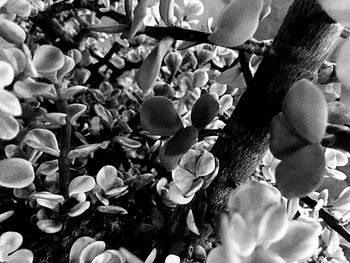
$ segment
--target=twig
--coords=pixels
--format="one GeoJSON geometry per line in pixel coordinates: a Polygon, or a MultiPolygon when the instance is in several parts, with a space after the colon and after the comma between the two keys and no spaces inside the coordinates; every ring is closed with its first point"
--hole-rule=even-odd
{"type": "Polygon", "coordinates": [[[328,133],[322,141],[321,144],[326,147],[336,148],[344,150],[350,152],[350,128],[344,125],[328,124],[326,131],[328,133]]]}
{"type": "Polygon", "coordinates": [[[59,162],[59,177],[60,193],[66,198],[70,197],[69,196],[68,188],[70,180],[70,161],[68,155],[70,150],[71,138],[71,128],[70,119],[68,113],[68,108],[67,99],[63,97],[61,90],[61,86],[58,84],[56,84],[55,87],[58,99],[56,103],[58,108],[59,112],[66,114],[66,125],[62,125],[59,144],[60,151],[59,162]]]}
{"type": "MultiPolygon", "coordinates": [[[[323,219],[326,224],[334,230],[346,240],[349,242],[350,242],[350,234],[343,226],[339,224],[338,220],[335,218],[328,212],[325,209],[321,208],[319,212],[319,217],[323,219]]],[[[317,201],[316,201],[309,197],[303,197],[305,198],[301,198],[300,200],[311,208],[313,208],[317,205],[317,201]]]]}
{"type": "Polygon", "coordinates": [[[250,68],[250,62],[249,64],[250,57],[246,52],[242,51],[240,51],[239,54],[239,59],[241,67],[242,72],[247,86],[249,88],[254,86],[253,81],[253,75],[250,68]]]}

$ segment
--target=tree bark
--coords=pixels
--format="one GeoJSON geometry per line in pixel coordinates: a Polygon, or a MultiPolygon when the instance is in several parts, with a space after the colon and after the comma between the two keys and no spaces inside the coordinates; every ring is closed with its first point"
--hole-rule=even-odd
{"type": "Polygon", "coordinates": [[[212,152],[220,160],[220,169],[219,174],[208,190],[208,204],[211,217],[225,210],[228,198],[233,189],[246,180],[253,173],[262,157],[268,146],[268,130],[271,119],[279,112],[282,100],[288,89],[297,81],[303,78],[316,81],[317,72],[335,42],[341,34],[342,26],[334,22],[322,9],[316,0],[295,0],[291,6],[283,23],[271,47],[277,55],[264,57],[253,79],[253,85],[249,87],[240,100],[234,112],[225,126],[223,135],[219,137],[216,143],[213,147],[212,152]]]}

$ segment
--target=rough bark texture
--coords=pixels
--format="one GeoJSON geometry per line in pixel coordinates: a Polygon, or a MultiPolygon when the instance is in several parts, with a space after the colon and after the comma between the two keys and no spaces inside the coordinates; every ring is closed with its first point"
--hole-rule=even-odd
{"type": "Polygon", "coordinates": [[[342,26],[335,24],[321,8],[316,0],[295,0],[291,6],[283,23],[272,45],[277,55],[265,57],[258,68],[253,81],[253,86],[249,87],[241,99],[224,130],[224,135],[219,138],[212,150],[213,154],[220,159],[220,171],[218,176],[211,186],[208,192],[209,208],[213,216],[224,210],[230,193],[236,186],[245,181],[253,172],[268,146],[268,130],[269,124],[274,115],[280,111],[281,102],[287,90],[298,80],[304,78],[314,80],[317,75],[317,71],[322,64],[341,32],[342,26]]]}

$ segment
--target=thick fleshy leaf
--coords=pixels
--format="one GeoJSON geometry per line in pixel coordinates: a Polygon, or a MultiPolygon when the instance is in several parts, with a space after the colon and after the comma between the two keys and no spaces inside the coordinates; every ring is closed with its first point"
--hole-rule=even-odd
{"type": "Polygon", "coordinates": [[[134,38],[137,32],[143,28],[144,27],[144,23],[143,20],[146,16],[147,12],[146,13],[147,9],[148,1],[150,0],[140,0],[134,10],[134,18],[132,22],[131,28],[129,32],[128,38],[134,38]]]}
{"type": "Polygon", "coordinates": [[[256,249],[252,254],[249,259],[249,263],[285,263],[285,260],[280,257],[279,255],[272,251],[271,250],[259,248],[260,249],[256,249]]]}
{"type": "Polygon", "coordinates": [[[22,235],[17,232],[4,232],[0,237],[0,261],[7,261],[7,256],[11,253],[17,250],[21,245],[23,241],[23,239],[22,235]]]}
{"type": "Polygon", "coordinates": [[[322,228],[320,224],[316,222],[309,222],[298,220],[294,220],[289,223],[288,231],[285,236],[280,241],[273,244],[269,249],[275,252],[286,261],[289,262],[305,259],[309,258],[315,252],[318,247],[318,236],[322,233],[322,228]]]}
{"type": "Polygon", "coordinates": [[[111,214],[128,214],[127,210],[119,206],[98,206],[97,208],[97,212],[98,211],[102,213],[111,214]]]}
{"type": "Polygon", "coordinates": [[[87,145],[83,145],[78,147],[73,150],[70,151],[68,155],[68,158],[72,159],[86,157],[91,154],[93,153],[102,147],[102,144],[89,144],[87,145]]]}
{"type": "MultiPolygon", "coordinates": [[[[216,248],[211,249],[207,257],[206,262],[207,263],[225,263],[228,261],[226,255],[224,246],[218,245],[220,246],[214,247],[216,248]]],[[[238,263],[242,263],[238,256],[234,254],[235,257],[230,257],[230,260],[233,262],[238,263]]]]}
{"type": "Polygon", "coordinates": [[[296,130],[298,134],[311,143],[320,143],[325,133],[328,115],[326,102],[322,93],[313,83],[305,79],[302,79],[294,84],[294,85],[287,93],[282,103],[282,111],[289,124],[296,130]]]}
{"type": "MultiPolygon", "coordinates": [[[[170,52],[165,56],[164,60],[164,64],[168,67],[172,74],[174,74],[177,72],[181,65],[182,61],[182,57],[180,53],[176,52],[170,52]]],[[[166,0],[169,1],[174,1],[172,0],[166,0]]]]}
{"type": "Polygon", "coordinates": [[[350,201],[350,187],[346,187],[342,192],[337,200],[335,200],[332,204],[332,209],[333,209],[344,212],[346,213],[346,212],[350,211],[349,205],[350,201]]]}
{"type": "Polygon", "coordinates": [[[188,197],[184,197],[183,195],[177,186],[172,182],[170,185],[168,193],[169,194],[168,197],[169,199],[177,204],[183,205],[188,203],[193,199],[194,195],[188,197]]]}
{"type": "Polygon", "coordinates": [[[14,78],[14,70],[11,64],[5,61],[0,61],[0,88],[7,86],[11,84],[14,78]]]}
{"type": "Polygon", "coordinates": [[[0,223],[6,220],[11,217],[14,213],[14,210],[11,210],[0,214],[0,223]]]}
{"type": "Polygon", "coordinates": [[[179,116],[172,102],[168,99],[164,97],[159,96],[155,96],[147,100],[142,104],[141,109],[141,124],[150,134],[155,135],[170,136],[175,134],[184,127],[179,116]]]}
{"type": "Polygon", "coordinates": [[[81,253],[82,250],[88,245],[96,241],[92,238],[90,237],[85,236],[78,238],[73,244],[70,251],[69,259],[69,263],[79,263],[79,257],[81,253]]]}
{"type": "Polygon", "coordinates": [[[96,241],[89,244],[84,248],[82,250],[79,257],[79,263],[91,263],[94,258],[100,254],[105,250],[105,243],[102,241],[96,241]]]}
{"type": "Polygon", "coordinates": [[[87,107],[87,106],[83,104],[75,103],[76,104],[72,104],[68,105],[68,113],[70,120],[70,121],[73,125],[76,124],[77,119],[86,111],[87,107]]]}
{"type": "Polygon", "coordinates": [[[87,91],[87,87],[79,85],[75,86],[74,86],[67,89],[63,92],[63,98],[65,98],[69,99],[76,95],[77,94],[78,94],[85,91],[86,89],[87,91]]]}
{"type": "Polygon", "coordinates": [[[212,43],[221,46],[229,47],[233,47],[239,45],[243,43],[248,39],[252,38],[258,26],[260,14],[262,10],[263,6],[263,0],[240,0],[236,1],[231,1],[223,10],[216,24],[216,28],[212,34],[208,38],[212,43]]]}
{"type": "Polygon", "coordinates": [[[59,48],[49,45],[41,45],[35,52],[33,58],[33,62],[38,72],[42,73],[46,73],[53,72],[58,70],[64,65],[65,61],[65,57],[59,48]]]}
{"type": "Polygon", "coordinates": [[[41,220],[37,222],[37,224],[38,228],[44,232],[49,234],[53,234],[59,232],[62,228],[62,223],[60,222],[49,219],[45,219],[47,220],[41,220]]]}
{"type": "Polygon", "coordinates": [[[198,177],[203,176],[205,176],[213,172],[215,168],[216,164],[215,163],[215,157],[209,152],[204,152],[200,158],[198,160],[196,166],[196,171],[195,175],[198,177]]]}
{"type": "Polygon", "coordinates": [[[297,151],[289,155],[277,166],[275,175],[277,187],[286,198],[302,197],[315,190],[323,178],[325,173],[325,160],[322,147],[318,144],[313,144],[304,147],[297,151]]]}
{"type": "Polygon", "coordinates": [[[233,98],[230,94],[226,94],[220,98],[219,103],[220,107],[219,114],[221,115],[223,114],[232,107],[234,101],[233,98]]]}
{"type": "Polygon", "coordinates": [[[8,263],[32,263],[34,258],[34,256],[32,252],[30,250],[26,249],[21,249],[17,251],[16,251],[10,255],[6,261],[8,263]]]}
{"type": "Polygon", "coordinates": [[[283,115],[283,113],[278,113],[272,120],[270,124],[270,139],[269,146],[272,154],[278,159],[282,159],[293,152],[308,144],[308,142],[295,132],[291,126],[287,121],[283,115]]]}
{"type": "Polygon", "coordinates": [[[239,213],[233,213],[230,217],[226,215],[223,216],[221,222],[221,229],[220,234],[221,240],[226,249],[230,249],[234,251],[238,254],[246,257],[250,255],[253,251],[256,245],[255,235],[254,234],[251,227],[244,219],[239,213]]]}
{"type": "Polygon", "coordinates": [[[36,171],[36,173],[43,175],[47,175],[45,176],[51,175],[58,171],[58,160],[56,159],[57,160],[47,161],[43,162],[36,171]]]}
{"type": "Polygon", "coordinates": [[[200,179],[194,181],[194,182],[191,187],[187,193],[185,193],[184,197],[186,198],[192,196],[198,191],[201,189],[204,183],[204,181],[201,177],[200,179]]]}
{"type": "Polygon", "coordinates": [[[286,234],[288,227],[288,217],[286,212],[283,206],[278,205],[274,205],[269,208],[265,213],[261,219],[259,226],[258,233],[258,243],[268,248],[271,244],[276,242],[281,239],[286,234]]]}
{"type": "Polygon", "coordinates": [[[29,198],[34,191],[36,191],[36,188],[34,184],[32,182],[31,184],[23,188],[18,188],[14,189],[13,194],[14,192],[14,196],[18,198],[25,199],[29,198]]]}
{"type": "Polygon", "coordinates": [[[19,131],[19,124],[17,121],[11,114],[7,113],[4,112],[0,110],[0,128],[1,126],[0,133],[0,138],[4,140],[10,140],[15,138],[19,131]]]}
{"type": "Polygon", "coordinates": [[[142,144],[141,143],[137,141],[124,136],[116,136],[115,139],[118,143],[125,147],[131,148],[132,149],[136,149],[142,146],[142,144]]]}
{"type": "Polygon", "coordinates": [[[72,71],[75,66],[75,61],[70,57],[65,55],[64,58],[64,63],[62,67],[57,71],[57,77],[58,81],[62,81],[62,80],[65,76],[67,74],[71,71],[72,71]]]}
{"type": "Polygon", "coordinates": [[[95,179],[91,176],[86,175],[84,176],[79,176],[75,178],[70,182],[69,187],[69,194],[70,196],[74,194],[79,193],[87,192],[91,190],[95,187],[95,179]]]}
{"type": "Polygon", "coordinates": [[[124,263],[125,261],[121,254],[118,250],[114,250],[110,249],[111,250],[107,250],[103,253],[107,253],[112,255],[112,257],[110,261],[108,262],[103,262],[106,263],[124,263]]]}
{"type": "Polygon", "coordinates": [[[24,30],[17,24],[16,23],[9,20],[8,19],[0,18],[0,37],[1,37],[7,41],[14,44],[23,43],[26,37],[26,34],[24,30]]]}
{"type": "Polygon", "coordinates": [[[187,227],[188,227],[190,231],[191,231],[197,235],[201,235],[200,234],[198,227],[196,225],[193,214],[192,210],[190,209],[187,215],[186,220],[187,227]]]}
{"type": "Polygon", "coordinates": [[[215,81],[221,84],[231,85],[242,73],[241,68],[237,66],[228,69],[220,74],[215,78],[215,81]]]}
{"type": "Polygon", "coordinates": [[[106,192],[114,188],[119,186],[123,186],[123,180],[119,177],[118,176],[118,172],[116,168],[110,165],[105,165],[107,166],[102,167],[98,173],[96,177],[96,181],[99,186],[106,192]]]}
{"type": "Polygon", "coordinates": [[[165,259],[165,263],[180,263],[181,261],[180,257],[176,255],[172,254],[169,254],[165,259]]]}
{"type": "MultiPolygon", "coordinates": [[[[350,58],[349,60],[350,52],[350,40],[347,40],[343,45],[340,50],[338,54],[337,60],[336,73],[338,78],[345,87],[349,90],[350,88],[350,81],[349,74],[346,74],[349,72],[350,68],[350,58]]],[[[348,8],[347,13],[348,11],[350,16],[350,12],[348,8]]],[[[343,0],[339,2],[346,2],[343,0]]],[[[323,1],[326,2],[331,2],[329,1],[323,1]]],[[[350,9],[350,4],[349,7],[350,9]]]]}
{"type": "Polygon", "coordinates": [[[178,165],[172,173],[172,177],[174,181],[175,184],[183,194],[187,193],[189,189],[190,189],[195,178],[195,176],[183,168],[179,166],[178,165]]]}
{"type": "Polygon", "coordinates": [[[179,156],[169,156],[165,155],[165,149],[167,142],[165,145],[160,148],[159,154],[159,158],[163,166],[164,166],[167,171],[171,171],[175,169],[176,168],[179,161],[181,157],[181,155],[179,156]]]}
{"type": "Polygon", "coordinates": [[[198,138],[198,129],[195,128],[191,126],[182,129],[178,132],[171,138],[170,138],[165,146],[165,149],[164,154],[167,156],[177,156],[185,154],[197,140],[198,138]]]}
{"type": "MultiPolygon", "coordinates": [[[[171,46],[174,40],[171,38],[165,38],[160,41],[158,46],[154,48],[143,63],[138,72],[137,77],[137,82],[140,88],[145,92],[149,90],[152,86],[153,82],[155,81],[157,77],[164,57],[171,46]]],[[[148,1],[144,0],[142,1],[148,1]]]]}
{"type": "Polygon", "coordinates": [[[75,217],[80,215],[86,211],[90,206],[90,202],[89,201],[86,201],[82,202],[78,204],[71,208],[69,212],[68,213],[69,216],[71,217],[75,217]]]}
{"type": "Polygon", "coordinates": [[[18,99],[15,95],[8,91],[3,89],[0,89],[0,110],[6,113],[10,114],[14,116],[18,116],[21,115],[22,111],[20,103],[18,99]]]}
{"type": "Polygon", "coordinates": [[[203,87],[209,80],[209,76],[206,70],[202,69],[199,69],[193,72],[193,85],[192,83],[193,88],[198,87],[203,87]]]}
{"type": "Polygon", "coordinates": [[[341,23],[345,26],[349,26],[350,24],[350,5],[349,1],[345,0],[339,0],[335,1],[329,0],[318,0],[325,12],[332,18],[337,22],[341,23]]]}
{"type": "Polygon", "coordinates": [[[218,113],[219,111],[219,104],[218,102],[212,94],[206,93],[199,98],[194,105],[192,109],[191,117],[192,125],[198,129],[202,129],[212,121],[218,113]]]}
{"type": "Polygon", "coordinates": [[[34,178],[34,171],[31,163],[24,159],[18,158],[12,158],[10,159],[4,159],[0,161],[0,185],[4,187],[13,188],[21,188],[25,187],[29,185],[33,182],[34,178]]]}
{"type": "Polygon", "coordinates": [[[41,191],[33,194],[32,196],[36,198],[43,199],[56,202],[58,203],[62,203],[64,201],[64,197],[61,195],[53,194],[49,192],[45,191],[41,191]]]}
{"type": "Polygon", "coordinates": [[[165,24],[168,26],[172,26],[175,23],[176,19],[176,18],[174,14],[174,10],[175,0],[163,0],[159,2],[159,12],[160,16],[165,24]]]}
{"type": "Polygon", "coordinates": [[[280,204],[281,196],[280,192],[274,187],[269,185],[256,182],[250,182],[241,185],[236,189],[232,193],[228,202],[228,207],[230,214],[237,212],[242,215],[245,220],[250,222],[250,223],[258,225],[262,217],[266,212],[269,207],[280,204]],[[254,211],[253,219],[251,211],[254,211]]]}
{"type": "Polygon", "coordinates": [[[60,153],[58,146],[57,140],[54,134],[50,131],[46,129],[34,129],[30,131],[29,131],[23,141],[26,144],[31,147],[35,149],[54,156],[59,157],[60,153]]]}
{"type": "Polygon", "coordinates": [[[125,259],[127,263],[143,263],[142,261],[133,254],[126,249],[124,248],[120,248],[119,250],[122,255],[125,259]]]}
{"type": "Polygon", "coordinates": [[[40,82],[37,82],[30,78],[28,78],[23,81],[17,81],[14,85],[14,90],[17,96],[21,98],[31,98],[39,96],[50,99],[55,100],[57,99],[57,95],[55,90],[54,85],[40,82]]]}
{"type": "Polygon", "coordinates": [[[101,254],[97,256],[93,259],[91,263],[106,263],[110,262],[110,261],[112,258],[112,254],[104,252],[104,253],[101,254]]]}

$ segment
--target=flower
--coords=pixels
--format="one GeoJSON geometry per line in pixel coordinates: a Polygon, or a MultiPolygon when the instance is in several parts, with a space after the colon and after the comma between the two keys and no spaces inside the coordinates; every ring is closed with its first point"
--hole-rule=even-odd
{"type": "Polygon", "coordinates": [[[221,240],[221,245],[211,250],[208,256],[207,263],[238,263],[259,262],[280,263],[306,259],[313,255],[318,247],[318,237],[322,231],[321,225],[318,222],[301,219],[289,221],[287,213],[284,207],[281,203],[281,194],[277,189],[269,185],[256,182],[250,182],[240,186],[231,196],[228,203],[229,213],[222,216],[220,236],[221,240]]]}

